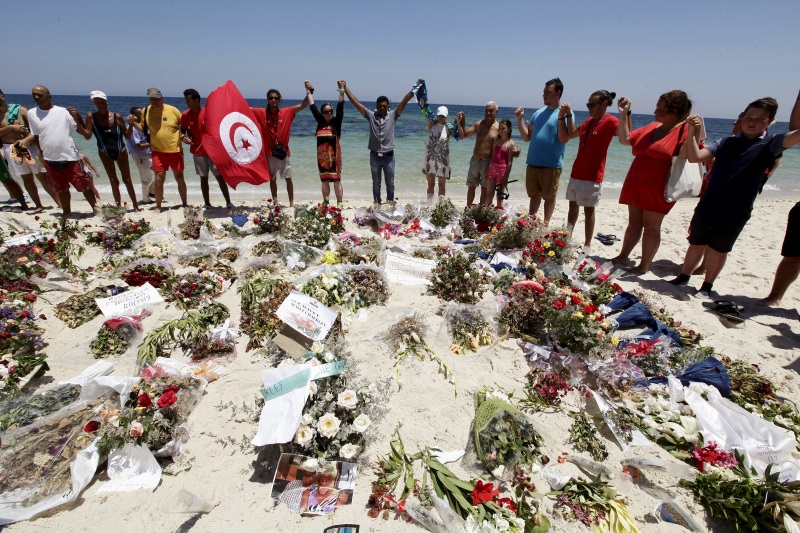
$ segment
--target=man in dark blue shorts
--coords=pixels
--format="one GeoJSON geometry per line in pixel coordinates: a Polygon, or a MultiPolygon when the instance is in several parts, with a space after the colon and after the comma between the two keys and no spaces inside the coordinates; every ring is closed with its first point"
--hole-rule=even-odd
{"type": "Polygon", "coordinates": [[[773,135],[766,132],[767,127],[776,115],[778,104],[773,98],[763,98],[748,104],[742,120],[742,132],[734,137],[723,138],[700,150],[693,133],[702,121],[695,115],[688,118],[688,161],[693,162],[706,162],[716,158],[705,193],[698,203],[690,225],[689,245],[680,275],[669,283],[676,285],[686,285],[705,253],[708,259],[704,282],[697,292],[698,297],[710,297],[713,284],[724,266],[727,256],[750,217],[766,169],[774,166],[775,159],[786,149],[800,143],[800,130],[795,129],[786,134],[773,135]]]}

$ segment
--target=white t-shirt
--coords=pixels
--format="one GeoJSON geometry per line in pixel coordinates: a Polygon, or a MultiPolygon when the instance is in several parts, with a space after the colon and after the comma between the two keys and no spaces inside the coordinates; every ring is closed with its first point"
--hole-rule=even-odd
{"type": "Polygon", "coordinates": [[[76,122],[65,108],[58,106],[54,106],[48,110],[43,110],[38,107],[28,110],[28,120],[31,133],[39,137],[39,143],[45,161],[77,161],[81,159],[70,132],[76,128],[76,122]]]}

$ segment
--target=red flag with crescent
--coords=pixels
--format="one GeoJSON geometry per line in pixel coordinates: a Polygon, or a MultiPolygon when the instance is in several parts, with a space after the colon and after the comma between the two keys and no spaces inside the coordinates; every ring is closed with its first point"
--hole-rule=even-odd
{"type": "Polygon", "coordinates": [[[266,157],[264,153],[263,138],[250,107],[233,82],[229,80],[224,84],[213,91],[207,96],[203,129],[203,145],[206,151],[221,173],[226,183],[234,189],[242,182],[257,185],[269,182],[270,175],[266,157]]]}

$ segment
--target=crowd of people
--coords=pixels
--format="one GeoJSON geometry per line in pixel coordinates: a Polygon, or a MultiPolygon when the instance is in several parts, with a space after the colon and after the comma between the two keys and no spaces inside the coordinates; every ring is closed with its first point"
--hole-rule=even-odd
{"type": "MultiPolygon", "coordinates": [[[[514,112],[521,140],[528,144],[525,178],[530,213],[537,214],[542,203],[544,224],[549,224],[555,209],[566,144],[575,138],[579,145],[567,188],[568,224],[574,228],[583,207],[586,250],[591,247],[609,145],[616,136],[621,144],[630,146],[634,157],[618,200],[628,208],[628,220],[620,252],[611,261],[628,266],[630,254],[641,240],[641,261],[630,270],[637,275],[648,272],[660,245],[662,222],[674,206],[664,195],[675,156],[707,164],[703,193],[689,227],[689,245],[681,272],[671,283],[685,286],[695,272],[705,275],[697,294],[708,297],[732,247],[749,218],[756,198],[784,150],[800,143],[800,93],[792,110],[788,134],[769,134],[779,104],[768,97],[751,102],[742,113],[731,136],[707,144],[701,117],[691,114],[692,102],[684,91],[674,90],[662,94],[656,102],[654,121],[638,129],[631,128],[631,100],[624,96],[616,100],[620,118],[607,112],[617,94],[603,89],[590,94],[586,106],[590,117],[577,126],[570,104],[562,101],[564,86],[558,77],[545,82],[542,106],[526,121],[522,106],[514,112]]],[[[202,145],[204,114],[200,94],[194,89],[185,90],[186,112],[164,103],[160,89],[147,89],[148,106],[131,108],[126,118],[109,110],[106,94],[92,90],[90,98],[97,110],[82,117],[75,109],[55,106],[48,88],[36,85],[32,90],[35,109],[8,103],[0,90],[0,130],[4,159],[0,161],[0,181],[24,211],[30,209],[17,176],[37,210],[43,209],[36,180],[61,209],[64,217],[70,216],[70,185],[83,195],[95,212],[99,195],[93,183],[91,161],[74,146],[71,131],[96,139],[99,157],[108,176],[115,203],[122,203],[117,168],[135,213],[141,204],[153,201],[160,212],[167,171],[172,170],[183,206],[187,206],[183,145],[189,145],[206,208],[211,206],[208,175],[213,173],[228,208],[232,207],[228,186],[202,145]],[[137,200],[127,155],[132,156],[141,180],[141,200],[137,200]]],[[[294,205],[290,140],[293,118],[309,106],[316,122],[317,160],[323,200],[328,205],[332,188],[339,208],[343,203],[341,138],[345,95],[368,123],[373,199],[377,207],[382,203],[382,184],[386,186],[386,202],[394,203],[395,126],[418,85],[392,109],[387,96],[379,96],[373,111],[361,103],[344,80],[338,80],[338,103],[315,106],[312,83],[305,81],[306,97],[300,104],[281,107],[282,95],[276,88],[267,91],[267,108],[251,108],[260,129],[269,170],[271,199],[278,203],[278,177],[285,182],[290,207],[294,205]]],[[[455,124],[447,124],[448,108],[441,106],[426,118],[428,128],[422,170],[427,180],[427,200],[433,204],[436,190],[441,201],[451,175],[449,139],[456,134],[461,139],[476,136],[467,176],[467,206],[473,205],[479,187],[479,205],[502,207],[512,164],[521,151],[512,139],[512,121],[497,119],[498,106],[492,100],[485,105],[484,118],[467,127],[464,112],[457,113],[455,124]]],[[[800,271],[800,207],[791,212],[774,287],[764,303],[777,304],[800,271]]]]}

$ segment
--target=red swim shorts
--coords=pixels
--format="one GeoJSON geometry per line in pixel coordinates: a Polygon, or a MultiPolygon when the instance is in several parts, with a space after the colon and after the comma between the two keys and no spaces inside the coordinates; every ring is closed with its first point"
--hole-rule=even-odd
{"type": "Polygon", "coordinates": [[[182,152],[169,153],[153,151],[152,154],[152,168],[154,172],[167,172],[170,168],[175,172],[181,172],[184,168],[184,160],[182,152]]]}
{"type": "Polygon", "coordinates": [[[91,185],[91,181],[83,170],[79,161],[59,161],[57,162],[45,161],[45,165],[47,169],[47,177],[50,184],[55,192],[61,192],[68,191],[71,183],[78,192],[83,192],[89,189],[91,185]]]}

